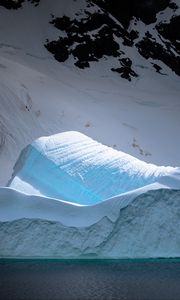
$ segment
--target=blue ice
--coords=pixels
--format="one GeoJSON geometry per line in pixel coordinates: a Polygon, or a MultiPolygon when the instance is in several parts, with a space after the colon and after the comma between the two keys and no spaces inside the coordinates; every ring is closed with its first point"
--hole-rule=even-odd
{"type": "Polygon", "coordinates": [[[78,132],[66,132],[47,137],[43,137],[37,140],[26,148],[20,156],[15,166],[13,177],[9,185],[13,188],[16,188],[22,192],[38,194],[80,204],[90,205],[95,204],[117,195],[142,187],[155,182],[160,177],[168,174],[173,168],[169,167],[158,167],[152,164],[148,164],[120,151],[115,150],[109,147],[105,146],[78,132]]]}

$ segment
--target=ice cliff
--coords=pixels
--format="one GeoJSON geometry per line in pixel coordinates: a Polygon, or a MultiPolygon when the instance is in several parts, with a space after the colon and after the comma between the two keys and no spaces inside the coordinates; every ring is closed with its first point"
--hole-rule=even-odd
{"type": "MultiPolygon", "coordinates": [[[[107,217],[104,217],[96,223],[86,227],[70,226],[66,226],[59,222],[45,219],[31,218],[24,218],[15,220],[0,222],[0,256],[28,257],[35,256],[39,257],[84,258],[102,258],[167,257],[178,257],[180,254],[180,191],[160,189],[148,192],[139,196],[128,205],[119,210],[117,219],[113,221],[107,217]]],[[[102,208],[97,206],[97,210],[102,208]]]]}

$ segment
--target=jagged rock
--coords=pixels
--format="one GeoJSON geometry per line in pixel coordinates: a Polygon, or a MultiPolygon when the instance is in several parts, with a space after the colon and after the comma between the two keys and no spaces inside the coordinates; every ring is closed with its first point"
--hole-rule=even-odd
{"type": "Polygon", "coordinates": [[[128,0],[124,1],[110,0],[105,1],[101,0],[93,0],[92,2],[96,3],[98,5],[104,9],[108,10],[114,17],[118,20],[127,28],[129,25],[130,19],[131,21],[133,17],[136,17],[143,21],[146,24],[150,24],[156,21],[156,15],[159,11],[163,10],[169,5],[170,1],[171,0],[144,0],[134,1],[128,0]]]}
{"type": "Polygon", "coordinates": [[[8,9],[17,9],[21,7],[23,2],[25,1],[23,0],[19,0],[15,1],[11,0],[0,0],[0,6],[2,6],[8,9]]]}
{"type": "Polygon", "coordinates": [[[169,7],[175,11],[179,8],[178,7],[176,4],[177,3],[171,2],[169,3],[169,7]]]}
{"type": "MultiPolygon", "coordinates": [[[[7,9],[17,9],[21,7],[22,7],[22,3],[26,0],[15,0],[17,1],[11,0],[0,0],[0,6],[2,6],[6,8],[7,9]]],[[[39,4],[40,0],[27,0],[30,2],[34,4],[35,4],[36,7],[39,4]]]]}
{"type": "Polygon", "coordinates": [[[89,67],[89,61],[96,61],[104,56],[104,55],[116,57],[120,55],[118,43],[115,41],[113,36],[114,32],[114,27],[120,34],[120,31],[114,21],[105,14],[100,13],[96,13],[91,15],[88,14],[87,18],[82,18],[82,20],[78,21],[74,19],[70,21],[70,17],[64,16],[61,18],[54,18],[51,22],[55,27],[63,31],[65,30],[68,36],[64,38],[61,37],[58,41],[47,42],[46,47],[54,56],[58,61],[64,61],[68,58],[70,53],[79,60],[75,64],[77,67],[82,68],[89,67]],[[93,40],[87,32],[92,31],[100,27],[99,33],[95,34],[93,40]],[[71,48],[75,43],[78,44],[71,48]]]}
{"type": "Polygon", "coordinates": [[[131,67],[132,65],[132,61],[128,58],[122,58],[120,61],[122,66],[124,66],[131,67]]]}
{"type": "MultiPolygon", "coordinates": [[[[134,77],[139,75],[131,69],[132,61],[121,59],[121,55],[125,54],[121,49],[121,45],[133,47],[137,38],[139,38],[139,33],[133,28],[128,28],[130,20],[134,17],[134,21],[139,19],[146,24],[149,24],[156,21],[156,14],[167,7],[176,8],[170,0],[158,0],[146,1],[142,0],[131,3],[130,0],[118,2],[114,0],[109,0],[105,1],[99,0],[90,0],[86,2],[91,6],[96,5],[100,7],[93,12],[87,9],[78,13],[78,19],[70,19],[67,15],[60,18],[53,16],[52,24],[58,29],[66,32],[66,37],[60,37],[58,41],[54,41],[48,42],[45,46],[54,56],[58,61],[62,62],[69,58],[69,54],[73,55],[76,61],[75,66],[82,68],[90,67],[89,62],[98,60],[105,56],[111,56],[116,57],[121,63],[121,67],[112,70],[118,72],[124,78],[130,80],[134,77]]],[[[135,45],[142,56],[147,59],[149,58],[161,61],[169,67],[178,75],[180,74],[180,58],[174,54],[174,49],[179,55],[180,51],[179,37],[180,17],[175,15],[168,23],[159,23],[155,28],[162,43],[157,42],[156,36],[146,30],[145,36],[135,45]]],[[[154,68],[159,74],[163,74],[155,64],[154,68]]]]}
{"type": "Polygon", "coordinates": [[[57,41],[48,42],[45,46],[47,49],[49,51],[54,54],[55,59],[60,62],[63,62],[68,59],[69,55],[68,48],[67,50],[67,45],[64,40],[65,39],[60,39],[57,41]]]}
{"type": "Polygon", "coordinates": [[[131,67],[132,65],[132,61],[128,58],[122,58],[120,61],[120,62],[122,66],[123,67],[115,68],[110,69],[114,72],[116,72],[120,74],[122,78],[127,79],[129,81],[133,80],[132,79],[131,77],[138,77],[138,75],[134,70],[133,71],[131,67]]]}
{"type": "Polygon", "coordinates": [[[140,54],[147,59],[151,58],[154,59],[162,61],[164,63],[173,70],[176,74],[180,76],[180,57],[175,55],[170,49],[163,47],[164,46],[146,37],[138,43],[136,45],[140,54]]]}
{"type": "Polygon", "coordinates": [[[180,24],[180,16],[173,16],[175,17],[171,18],[170,23],[161,23],[156,26],[156,28],[161,35],[166,39],[171,41],[171,42],[175,47],[178,53],[180,53],[180,31],[179,32],[180,24]],[[178,40],[179,42],[177,42],[178,40]]]}
{"type": "Polygon", "coordinates": [[[71,51],[74,56],[75,57],[79,59],[80,60],[85,61],[89,61],[93,60],[94,54],[93,57],[91,56],[92,48],[92,44],[93,44],[91,40],[90,41],[85,43],[86,44],[80,44],[76,46],[74,50],[71,51]]]}
{"type": "Polygon", "coordinates": [[[104,55],[117,57],[119,54],[118,49],[119,51],[119,45],[114,41],[112,36],[109,35],[105,36],[100,36],[94,41],[89,38],[84,44],[79,44],[70,52],[81,61],[94,61],[103,57],[104,55]]]}
{"type": "Polygon", "coordinates": [[[161,74],[162,75],[167,75],[161,72],[162,68],[157,64],[156,63],[152,63],[153,66],[157,73],[161,74]]]}
{"type": "Polygon", "coordinates": [[[132,41],[133,41],[139,37],[139,35],[137,31],[133,30],[131,30],[129,34],[132,41]]]}
{"type": "Polygon", "coordinates": [[[129,81],[131,81],[132,78],[130,77],[138,77],[138,75],[134,70],[133,71],[131,67],[132,65],[132,61],[127,57],[125,58],[120,59],[120,63],[122,67],[116,68],[114,68],[110,69],[114,72],[116,72],[120,74],[122,78],[127,79],[129,81]]]}
{"type": "Polygon", "coordinates": [[[71,26],[72,22],[71,22],[69,17],[68,16],[64,16],[61,18],[55,18],[49,23],[52,24],[58,29],[63,31],[68,29],[71,26]]]}
{"type": "Polygon", "coordinates": [[[59,61],[63,61],[68,58],[68,52],[79,60],[74,64],[80,68],[89,67],[89,61],[96,61],[104,56],[109,56],[120,57],[121,53],[119,46],[119,44],[115,41],[114,36],[115,35],[122,38],[124,45],[133,46],[133,40],[138,36],[137,32],[133,31],[133,30],[129,33],[115,22],[108,14],[101,12],[96,12],[93,14],[91,14],[87,11],[85,11],[86,16],[81,18],[80,20],[73,19],[71,20],[68,16],[64,16],[61,18],[54,18],[50,23],[54,25],[57,28],[62,31],[66,31],[67,37],[63,38],[62,37],[57,41],[47,42],[46,47],[50,52],[54,54],[55,58],[59,61]],[[92,32],[93,40],[89,33],[92,32]],[[93,33],[94,29],[98,32],[93,33]]]}

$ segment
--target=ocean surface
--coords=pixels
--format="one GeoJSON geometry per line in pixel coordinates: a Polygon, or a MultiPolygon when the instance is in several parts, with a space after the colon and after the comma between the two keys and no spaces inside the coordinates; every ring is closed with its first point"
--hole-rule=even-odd
{"type": "Polygon", "coordinates": [[[112,300],[110,299],[131,300],[180,300],[180,259],[166,259],[144,260],[79,260],[37,259],[0,259],[0,300],[49,300],[80,299],[84,300],[88,299],[112,300]]]}

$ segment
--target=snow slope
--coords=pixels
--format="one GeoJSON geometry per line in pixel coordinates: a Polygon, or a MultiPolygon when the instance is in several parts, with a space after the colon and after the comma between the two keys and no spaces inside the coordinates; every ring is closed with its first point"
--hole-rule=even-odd
{"type": "MultiPolygon", "coordinates": [[[[44,0],[36,7],[26,1],[19,10],[8,10],[0,6],[0,32],[1,36],[0,51],[0,182],[4,186],[11,176],[13,166],[21,150],[35,139],[41,136],[72,130],[80,131],[105,144],[130,154],[142,160],[160,165],[166,165],[179,166],[180,159],[178,150],[180,146],[179,130],[180,126],[179,78],[166,66],[158,62],[163,67],[163,71],[166,75],[155,73],[150,61],[142,57],[136,49],[122,44],[122,48],[130,58],[134,58],[134,69],[140,76],[129,82],[108,69],[117,65],[113,57],[103,57],[100,61],[91,63],[91,68],[83,70],[78,69],[73,65],[74,60],[72,56],[64,63],[58,63],[44,46],[47,38],[51,40],[59,38],[59,30],[48,23],[52,20],[51,14],[60,16],[65,15],[74,18],[77,11],[85,9],[87,4],[85,0],[77,1],[56,1],[44,0]]],[[[135,29],[143,35],[146,29],[152,34],[156,34],[151,25],[146,26],[141,21],[137,21],[135,29]]],[[[158,22],[174,12],[169,10],[162,15],[158,14],[158,22]]],[[[134,26],[132,21],[130,27],[134,26]]]]}

